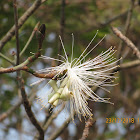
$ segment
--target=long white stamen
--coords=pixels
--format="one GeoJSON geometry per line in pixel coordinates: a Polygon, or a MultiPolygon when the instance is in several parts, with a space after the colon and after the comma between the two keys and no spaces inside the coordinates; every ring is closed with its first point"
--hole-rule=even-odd
{"type": "Polygon", "coordinates": [[[98,33],[98,29],[96,33],[86,48],[83,52],[79,57],[75,63],[74,65],[76,65],[76,64],[80,59],[89,47],[96,37],[98,33]]]}
{"type": "Polygon", "coordinates": [[[105,35],[92,49],[82,58],[79,62],[74,64],[74,65],[78,65],[80,61],[81,62],[85,57],[86,59],[86,56],[90,54],[93,50],[94,49],[100,44],[105,37],[105,35]]]}
{"type": "MultiPolygon", "coordinates": [[[[119,67],[115,64],[120,60],[116,60],[113,56],[116,52],[113,47],[111,47],[107,50],[105,52],[101,52],[98,56],[93,59],[90,59],[84,62],[83,61],[99,44],[105,37],[105,35],[89,52],[85,53],[99,32],[97,31],[95,35],[90,42],[83,52],[79,57],[80,58],[73,58],[74,44],[74,36],[72,33],[72,49],[71,60],[69,63],[67,54],[60,35],[59,37],[64,51],[65,57],[60,55],[62,58],[62,60],[56,59],[49,57],[41,56],[41,58],[46,59],[50,59],[62,62],[59,66],[46,68],[38,71],[38,72],[42,73],[54,71],[58,73],[53,77],[59,79],[56,81],[51,81],[50,86],[51,84],[51,89],[48,93],[44,94],[41,94],[38,99],[41,103],[42,107],[46,107],[48,102],[55,106],[59,103],[67,103],[66,107],[68,106],[70,101],[70,111],[72,119],[74,119],[74,112],[76,112],[80,120],[82,114],[84,118],[87,117],[92,117],[92,113],[90,107],[89,109],[87,100],[91,100],[91,101],[108,103],[112,104],[114,104],[109,101],[109,98],[102,98],[92,91],[91,87],[94,86],[94,87],[98,87],[108,92],[110,91],[104,87],[109,86],[113,86],[117,84],[112,84],[114,78],[118,77],[114,76],[115,72],[111,72],[117,67],[119,67]],[[65,74],[61,77],[59,76],[63,74],[64,73],[65,74]],[[65,73],[63,72],[66,71],[65,73]]],[[[32,84],[36,84],[40,82],[36,82],[32,84]]],[[[43,78],[42,81],[44,80],[43,78]]]]}
{"type": "Polygon", "coordinates": [[[73,54],[74,42],[74,36],[72,32],[72,50],[71,61],[71,63],[73,58],[73,54]]]}
{"type": "Polygon", "coordinates": [[[66,59],[68,62],[68,59],[64,45],[62,40],[61,36],[59,36],[61,43],[62,46],[65,54],[66,59]]]}
{"type": "Polygon", "coordinates": [[[41,55],[42,56],[38,58],[47,59],[49,59],[62,62],[62,63],[66,62],[58,59],[57,59],[45,56],[41,55]]]}

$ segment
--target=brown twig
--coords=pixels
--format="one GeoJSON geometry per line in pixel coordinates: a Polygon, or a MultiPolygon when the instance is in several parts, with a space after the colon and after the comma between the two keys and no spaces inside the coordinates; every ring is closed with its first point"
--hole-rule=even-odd
{"type": "MultiPolygon", "coordinates": [[[[139,66],[140,66],[140,60],[133,60],[135,61],[128,62],[120,65],[120,67],[116,68],[115,71],[119,71],[124,69],[133,68],[139,66]]],[[[18,103],[22,101],[19,101],[19,102],[5,113],[1,114],[0,117],[0,121],[1,121],[10,114],[11,114],[14,109],[15,111],[16,106],[17,106],[21,103],[18,103]]],[[[46,74],[36,74],[38,73],[34,74],[34,76],[41,78],[51,78],[56,74],[49,73],[51,74],[44,75],[46,74]]]]}
{"type": "MultiPolygon", "coordinates": [[[[127,17],[124,30],[124,35],[127,36],[129,29],[131,21],[133,10],[135,5],[134,4],[134,0],[131,0],[131,5],[129,10],[128,11],[127,17]]],[[[123,45],[125,45],[123,43],[125,42],[121,41],[120,42],[118,52],[118,58],[121,58],[123,49],[123,45]]],[[[121,61],[118,61],[118,63],[119,65],[121,61]]]]}
{"type": "MultiPolygon", "coordinates": [[[[9,116],[19,107],[20,107],[21,103],[22,105],[22,100],[19,100],[15,105],[10,108],[5,112],[1,114],[0,115],[0,122],[1,122],[9,116]]],[[[35,93],[37,92],[33,92],[33,90],[29,98],[29,101],[32,101],[36,95],[35,93]],[[33,94],[32,95],[32,93],[33,93],[33,94]]],[[[35,91],[35,90],[34,89],[34,91],[35,91]]]]}
{"type": "Polygon", "coordinates": [[[135,61],[131,61],[126,63],[120,64],[120,67],[117,68],[117,71],[120,70],[132,68],[139,66],[140,66],[140,60],[133,60],[135,61]]]}
{"type": "Polygon", "coordinates": [[[14,66],[15,65],[14,61],[13,61],[6,56],[4,54],[0,53],[0,56],[8,62],[12,64],[14,66]]]}
{"type": "MultiPolygon", "coordinates": [[[[21,77],[19,73],[18,77],[19,75],[19,80],[18,80],[20,91],[21,89],[21,95],[23,100],[23,104],[27,114],[30,120],[34,126],[35,126],[39,133],[39,140],[44,140],[44,131],[40,124],[39,123],[36,119],[31,109],[31,106],[28,100],[28,98],[25,91],[24,86],[24,81],[21,77]]],[[[38,35],[39,39],[38,37],[38,52],[27,61],[26,64],[28,64],[33,61],[37,59],[41,54],[41,50],[43,41],[45,37],[45,31],[46,29],[45,24],[42,24],[40,27],[39,31],[41,32],[38,35]]]]}
{"type": "Polygon", "coordinates": [[[52,134],[48,139],[49,140],[55,140],[64,130],[68,125],[69,124],[71,120],[71,115],[63,124],[60,128],[56,129],[58,130],[52,134]]]}
{"type": "Polygon", "coordinates": [[[20,64],[14,67],[10,68],[0,68],[0,74],[3,73],[8,73],[18,71],[23,69],[24,70],[30,71],[28,70],[26,66],[37,59],[41,54],[41,50],[43,41],[45,36],[45,31],[46,29],[44,24],[42,24],[39,30],[40,32],[38,38],[38,52],[37,52],[32,56],[28,57],[27,60],[20,64]]]}
{"type": "Polygon", "coordinates": [[[94,124],[96,120],[92,118],[89,118],[85,125],[85,126],[82,136],[79,140],[84,140],[88,137],[89,133],[89,129],[93,124],[93,122],[94,124]]]}
{"type": "Polygon", "coordinates": [[[14,110],[20,106],[22,102],[23,101],[19,101],[15,104],[17,105],[12,106],[9,110],[5,112],[0,115],[0,122],[7,118],[10,114],[14,112],[14,110]]]}
{"type": "Polygon", "coordinates": [[[16,65],[19,65],[20,61],[19,55],[20,51],[19,41],[18,32],[18,18],[17,5],[17,1],[15,0],[13,0],[14,14],[15,25],[15,29],[16,43],[17,52],[16,55],[17,55],[16,60],[16,65]]]}
{"type": "Polygon", "coordinates": [[[111,18],[100,24],[99,25],[100,28],[106,26],[119,19],[120,18],[124,17],[128,14],[129,10],[128,10],[124,12],[111,18]]]}
{"type": "Polygon", "coordinates": [[[117,29],[118,28],[112,27],[112,29],[115,35],[116,34],[123,42],[124,40],[124,44],[125,42],[127,46],[131,48],[136,56],[140,59],[140,52],[137,48],[132,42],[133,41],[131,41],[125,36],[121,33],[122,32],[117,29]]]}
{"type": "Polygon", "coordinates": [[[39,123],[36,119],[31,109],[31,106],[28,100],[28,98],[26,94],[24,86],[24,82],[22,78],[19,77],[19,84],[21,91],[22,98],[23,100],[23,104],[26,112],[30,120],[34,126],[35,126],[39,133],[39,140],[44,140],[44,131],[40,124],[39,123]]]}
{"type": "MultiPolygon", "coordinates": [[[[18,77],[19,81],[18,79],[19,88],[20,88],[23,101],[23,104],[27,114],[33,125],[35,126],[39,133],[39,140],[43,140],[44,138],[44,132],[38,121],[36,119],[31,109],[31,107],[26,94],[24,87],[24,82],[20,75],[20,73],[17,73],[18,77]]],[[[41,55],[41,51],[42,45],[45,35],[45,26],[46,25],[42,24],[39,30],[41,32],[38,35],[39,39],[38,37],[38,52],[36,53],[23,63],[14,67],[13,69],[18,69],[27,65],[35,60],[41,55]]],[[[9,70],[8,68],[7,70],[9,70]]]]}
{"type": "MultiPolygon", "coordinates": [[[[41,78],[52,79],[57,73],[57,71],[53,71],[46,74],[44,74],[38,73],[31,69],[26,66],[25,66],[22,64],[17,67],[9,68],[0,68],[0,74],[5,73],[11,73],[19,70],[23,70],[30,73],[31,74],[39,78],[41,78]]],[[[135,61],[128,62],[120,65],[120,67],[116,68],[115,71],[118,71],[124,69],[131,68],[135,67],[140,66],[140,61],[138,60],[133,60],[135,61]]],[[[62,73],[63,76],[65,74],[65,70],[64,73],[62,73]]]]}
{"type": "Polygon", "coordinates": [[[38,29],[40,22],[38,22],[35,26],[26,44],[20,54],[21,57],[22,55],[25,51],[30,43],[35,34],[38,29]]]}
{"type": "MultiPolygon", "coordinates": [[[[41,4],[43,2],[45,2],[40,0],[35,0],[35,1],[30,8],[29,7],[27,11],[26,9],[26,12],[19,18],[18,23],[18,27],[20,28],[25,22],[35,11],[41,4]]],[[[0,53],[2,49],[7,42],[14,36],[15,32],[15,26],[13,26],[1,40],[0,43],[0,53]]]]}
{"type": "MultiPolygon", "coordinates": [[[[52,122],[64,108],[65,106],[65,104],[63,104],[61,108],[57,111],[52,114],[49,118],[45,124],[43,124],[43,128],[44,132],[48,129],[49,126],[52,122]]],[[[35,140],[39,137],[38,136],[38,135],[35,136],[35,140]]]]}
{"type": "Polygon", "coordinates": [[[60,109],[56,112],[53,114],[51,116],[43,127],[44,130],[46,131],[51,123],[58,115],[63,109],[64,109],[65,105],[64,103],[61,108],[62,109],[60,109]]]}
{"type": "MultiPolygon", "coordinates": [[[[110,18],[111,19],[108,19],[104,22],[100,23],[96,26],[96,30],[98,28],[99,29],[111,24],[113,22],[119,19],[124,17],[129,13],[130,9],[128,10],[127,10],[124,12],[115,16],[110,18]]],[[[94,25],[93,27],[91,27],[87,29],[86,28],[86,32],[93,30],[95,27],[94,25]]],[[[139,4],[137,3],[135,3],[134,6],[135,7],[139,6],[139,4]]],[[[85,32],[85,31],[84,30],[84,32],[85,32]]]]}

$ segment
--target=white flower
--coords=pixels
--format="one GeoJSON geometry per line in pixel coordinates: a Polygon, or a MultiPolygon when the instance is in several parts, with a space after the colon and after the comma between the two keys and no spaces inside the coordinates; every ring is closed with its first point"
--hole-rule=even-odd
{"type": "MultiPolygon", "coordinates": [[[[96,102],[100,102],[111,103],[108,98],[102,98],[95,94],[91,88],[92,87],[99,87],[105,90],[108,90],[103,87],[108,86],[112,86],[112,78],[116,78],[111,71],[112,70],[117,67],[116,64],[117,61],[114,61],[115,58],[113,58],[114,52],[115,54],[114,48],[110,47],[107,51],[103,52],[93,59],[92,59],[85,61],[85,59],[89,54],[104,38],[97,44],[87,53],[85,55],[85,53],[91,44],[95,37],[96,37],[97,33],[96,34],[89,44],[83,52],[78,58],[73,59],[73,53],[74,39],[73,37],[72,46],[72,51],[71,60],[69,61],[61,38],[60,36],[60,40],[65,54],[65,57],[62,56],[63,60],[60,60],[43,56],[40,58],[47,59],[51,59],[59,61],[63,62],[62,63],[62,64],[58,66],[44,69],[38,71],[38,72],[45,73],[51,72],[52,70],[57,72],[57,75],[53,78],[58,80],[50,80],[49,83],[52,88],[51,88],[49,92],[41,94],[39,98],[43,107],[44,107],[49,103],[53,105],[54,106],[56,106],[61,103],[65,103],[66,101],[66,106],[70,104],[70,113],[72,118],[74,118],[74,113],[76,113],[80,119],[81,115],[87,117],[91,117],[92,115],[90,108],[88,106],[88,102],[87,100],[89,99],[96,102]],[[65,74],[60,78],[58,78],[61,73],[64,73],[65,70],[65,74]]],[[[46,79],[41,79],[44,80],[46,79]]]]}

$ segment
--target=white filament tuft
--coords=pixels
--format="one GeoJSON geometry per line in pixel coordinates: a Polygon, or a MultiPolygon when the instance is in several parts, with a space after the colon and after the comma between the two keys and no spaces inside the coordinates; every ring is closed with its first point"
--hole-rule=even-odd
{"type": "MultiPolygon", "coordinates": [[[[59,35],[60,39],[64,52],[65,56],[66,57],[62,56],[63,60],[61,60],[44,56],[41,56],[41,58],[46,59],[50,59],[62,62],[59,66],[47,68],[37,71],[40,72],[47,73],[51,71],[52,70],[58,72],[56,73],[58,74],[54,76],[56,77],[62,73],[66,70],[66,72],[64,76],[57,80],[55,85],[55,89],[58,88],[58,90],[57,95],[54,91],[52,87],[48,94],[39,95],[39,99],[43,107],[45,107],[49,101],[48,97],[52,99],[50,101],[53,105],[57,105],[57,102],[61,103],[66,102],[70,105],[70,113],[72,118],[74,118],[74,113],[75,111],[80,119],[81,115],[85,117],[90,117],[92,116],[92,112],[90,108],[89,109],[87,100],[91,100],[96,102],[100,102],[111,103],[108,98],[102,98],[97,95],[93,91],[90,87],[92,86],[99,87],[107,91],[108,91],[105,87],[109,86],[113,86],[116,84],[112,84],[112,79],[116,78],[112,72],[117,66],[116,63],[120,60],[116,60],[113,56],[115,52],[114,48],[110,47],[107,51],[101,53],[96,57],[93,59],[88,60],[84,62],[83,61],[96,46],[105,38],[105,36],[89,51],[85,54],[85,53],[97,35],[98,31],[97,31],[95,35],[91,41],[81,55],[77,58],[73,59],[74,36],[72,33],[72,55],[69,63],[68,58],[64,45],[60,36],[59,35]]],[[[43,80],[42,78],[41,81],[43,80]]]]}

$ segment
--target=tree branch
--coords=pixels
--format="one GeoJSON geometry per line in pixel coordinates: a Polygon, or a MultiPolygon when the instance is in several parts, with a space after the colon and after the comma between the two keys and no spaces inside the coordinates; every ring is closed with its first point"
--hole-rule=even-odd
{"type": "Polygon", "coordinates": [[[48,139],[49,140],[55,140],[64,130],[68,125],[69,124],[71,120],[71,115],[63,124],[60,128],[56,129],[58,130],[52,134],[48,139]]]}
{"type": "Polygon", "coordinates": [[[112,27],[112,31],[115,32],[113,33],[117,35],[115,36],[118,36],[123,42],[124,40],[124,44],[125,42],[127,46],[131,48],[136,56],[140,59],[140,52],[137,48],[132,42],[131,40],[130,40],[125,36],[121,33],[122,32],[117,29],[118,28],[112,27]]]}
{"type": "Polygon", "coordinates": [[[85,127],[83,131],[83,133],[81,139],[78,140],[86,140],[89,134],[89,129],[93,124],[93,122],[94,124],[96,120],[92,118],[89,118],[85,125],[85,127]]]}
{"type": "Polygon", "coordinates": [[[19,77],[19,86],[21,90],[22,100],[23,98],[23,104],[26,112],[30,120],[34,126],[35,126],[39,133],[39,140],[44,140],[44,132],[38,121],[36,119],[31,109],[30,102],[29,104],[28,98],[25,91],[24,84],[24,80],[23,79],[19,77]]]}
{"type": "MultiPolygon", "coordinates": [[[[35,0],[35,1],[29,9],[28,7],[28,10],[19,18],[18,22],[18,26],[19,28],[22,27],[22,26],[25,22],[35,11],[41,4],[43,2],[45,2],[40,0],[35,0]]],[[[14,36],[15,32],[15,26],[13,26],[1,40],[0,43],[0,53],[2,49],[7,42],[14,36]]]]}
{"type": "MultiPolygon", "coordinates": [[[[19,107],[20,107],[21,103],[22,105],[22,100],[19,100],[15,105],[10,108],[5,112],[0,115],[0,122],[1,122],[9,116],[19,107]]],[[[36,93],[34,89],[34,92],[32,91],[33,94],[30,95],[29,100],[30,101],[32,101],[36,95],[35,93],[36,93]]]]}
{"type": "Polygon", "coordinates": [[[53,114],[51,116],[43,127],[44,130],[46,131],[51,123],[58,115],[63,109],[64,109],[65,105],[64,103],[61,108],[62,109],[60,109],[56,112],[53,114]]]}
{"type": "Polygon", "coordinates": [[[1,53],[0,52],[0,56],[13,65],[15,65],[14,61],[13,61],[6,56],[1,53]]]}
{"type": "MultiPolygon", "coordinates": [[[[0,74],[5,73],[11,73],[19,70],[23,70],[39,78],[41,78],[52,79],[57,73],[57,71],[53,71],[46,74],[37,73],[37,72],[31,69],[26,66],[25,67],[23,63],[19,65],[17,66],[19,67],[16,66],[12,68],[0,68],[0,74]]],[[[120,67],[116,68],[115,71],[119,71],[123,69],[126,69],[135,67],[140,66],[140,61],[138,60],[133,60],[135,61],[128,62],[120,65],[120,67]]],[[[65,74],[65,70],[64,72],[60,74],[60,77],[65,74]]]]}
{"type": "Polygon", "coordinates": [[[38,27],[40,23],[39,21],[35,26],[26,44],[20,54],[21,57],[22,55],[25,51],[30,43],[35,34],[38,29],[38,27]]]}
{"type": "Polygon", "coordinates": [[[15,0],[13,0],[14,14],[15,28],[16,44],[17,52],[16,53],[16,57],[17,55],[16,60],[16,65],[19,65],[20,61],[19,57],[20,49],[19,43],[18,30],[18,18],[17,5],[17,1],[15,0]]]}
{"type": "Polygon", "coordinates": [[[140,60],[135,60],[133,61],[132,61],[125,63],[119,65],[121,66],[116,69],[119,70],[127,69],[135,67],[140,66],[140,60]]]}
{"type": "Polygon", "coordinates": [[[45,31],[46,29],[45,24],[42,24],[39,30],[40,31],[38,35],[38,52],[37,52],[32,56],[28,57],[27,60],[20,64],[14,67],[10,68],[0,68],[0,74],[3,73],[7,73],[14,72],[19,70],[26,69],[27,70],[27,68],[25,68],[25,66],[36,60],[41,54],[41,50],[43,41],[45,36],[45,31]]]}
{"type": "MultiPolygon", "coordinates": [[[[134,0],[131,0],[131,5],[128,11],[127,17],[124,30],[124,35],[127,36],[129,35],[127,35],[128,33],[131,21],[133,10],[135,5],[134,4],[134,0]]],[[[118,59],[121,58],[123,49],[124,42],[122,41],[120,41],[118,52],[118,58],[117,56],[118,59]]],[[[118,61],[118,65],[120,65],[120,62],[122,61],[118,61]]]]}
{"type": "MultiPolygon", "coordinates": [[[[49,126],[52,122],[64,108],[65,106],[65,104],[63,104],[61,108],[62,109],[60,109],[51,115],[47,121],[43,126],[44,133],[48,128],[49,126]]],[[[38,136],[38,135],[35,136],[35,140],[39,137],[38,136]]]]}

